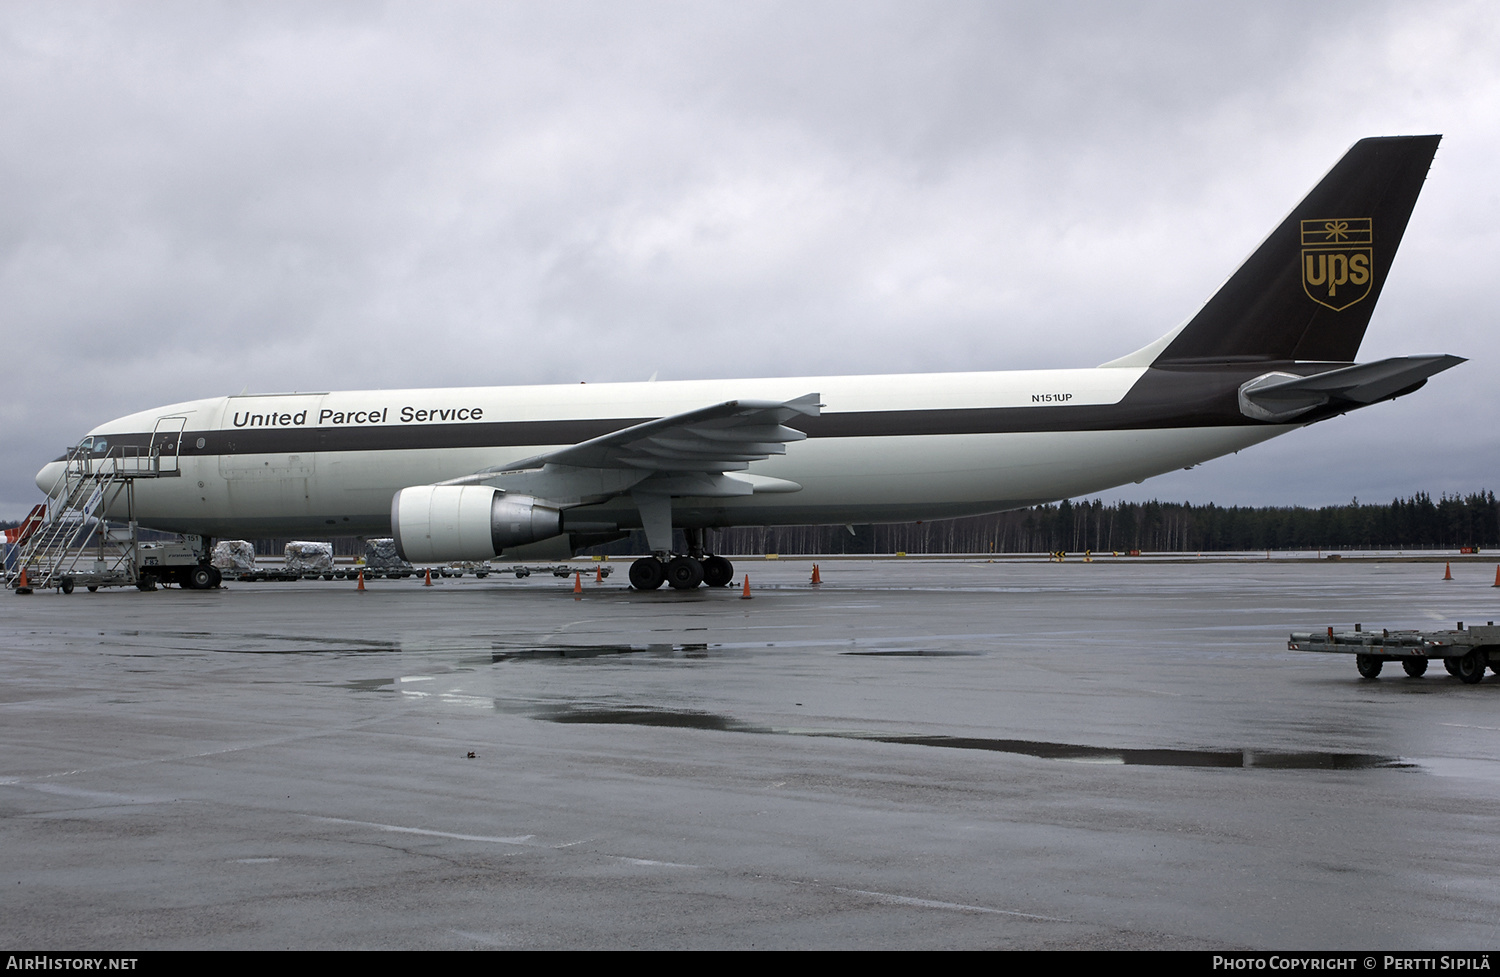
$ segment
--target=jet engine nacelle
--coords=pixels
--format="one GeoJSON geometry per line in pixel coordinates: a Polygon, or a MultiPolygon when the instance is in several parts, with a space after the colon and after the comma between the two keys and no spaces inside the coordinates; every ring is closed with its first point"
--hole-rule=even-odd
{"type": "Polygon", "coordinates": [[[531,496],[507,494],[488,486],[421,485],[402,489],[392,498],[392,532],[401,558],[412,563],[489,560],[508,548],[556,536],[562,532],[559,507],[531,496]]]}

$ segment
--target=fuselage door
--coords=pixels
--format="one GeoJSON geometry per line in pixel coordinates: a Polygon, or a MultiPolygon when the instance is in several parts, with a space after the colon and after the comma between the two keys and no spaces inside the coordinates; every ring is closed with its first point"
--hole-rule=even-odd
{"type": "Polygon", "coordinates": [[[179,451],[181,438],[187,421],[186,416],[166,416],[158,419],[154,429],[148,453],[153,467],[160,474],[179,473],[179,451]]]}

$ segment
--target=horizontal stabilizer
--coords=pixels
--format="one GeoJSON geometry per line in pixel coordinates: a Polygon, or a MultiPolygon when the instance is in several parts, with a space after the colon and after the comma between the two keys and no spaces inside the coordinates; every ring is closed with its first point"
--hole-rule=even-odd
{"type": "Polygon", "coordinates": [[[1370,363],[1351,366],[1304,377],[1278,372],[1268,373],[1247,382],[1239,388],[1240,410],[1247,416],[1260,420],[1280,422],[1289,420],[1314,409],[1332,403],[1344,403],[1363,406],[1408,392],[1425,382],[1427,378],[1465,362],[1464,358],[1450,355],[1424,355],[1392,358],[1370,363]]]}

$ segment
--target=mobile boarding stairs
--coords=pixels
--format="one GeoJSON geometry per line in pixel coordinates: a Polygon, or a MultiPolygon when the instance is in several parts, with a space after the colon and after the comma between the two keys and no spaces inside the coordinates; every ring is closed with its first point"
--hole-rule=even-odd
{"type": "Polygon", "coordinates": [[[57,588],[68,594],[77,584],[89,587],[142,585],[139,532],[134,513],[134,485],[139,478],[180,477],[177,453],[181,430],[159,430],[144,450],[138,445],[111,445],[103,438],[88,437],[67,452],[63,471],[48,492],[48,503],[33,510],[13,548],[18,552],[5,556],[4,586],[24,594],[35,588],[57,588]],[[103,513],[124,511],[125,526],[112,525],[103,518],[103,513]]]}

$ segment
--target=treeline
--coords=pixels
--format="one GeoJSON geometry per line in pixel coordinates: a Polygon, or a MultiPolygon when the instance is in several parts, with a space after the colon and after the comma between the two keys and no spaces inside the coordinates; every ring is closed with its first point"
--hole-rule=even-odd
{"type": "MultiPolygon", "coordinates": [[[[1384,505],[1359,502],[1320,508],[1195,506],[1189,503],[1072,501],[983,516],[892,525],[820,526],[727,529],[710,532],[708,546],[725,555],[781,554],[1012,553],[1144,551],[1169,552],[1323,549],[1451,549],[1465,546],[1500,547],[1500,506],[1493,491],[1481,491],[1467,496],[1441,496],[1436,502],[1425,492],[1384,505]]],[[[591,554],[629,555],[647,552],[643,532],[635,531],[626,539],[582,551],[591,554]]],[[[363,540],[345,537],[334,539],[336,556],[356,556],[363,552],[363,540]]],[[[280,555],[287,540],[254,540],[260,555],[280,555]]],[[[677,546],[686,549],[680,531],[677,546]]]]}
{"type": "Polygon", "coordinates": [[[1441,496],[1436,502],[1426,492],[1385,504],[1352,503],[1321,508],[1194,505],[1189,503],[1070,501],[985,516],[897,525],[855,526],[853,535],[843,526],[732,529],[713,533],[713,546],[723,554],[796,553],[1026,553],[1141,550],[1163,552],[1323,549],[1414,549],[1500,546],[1500,506],[1493,492],[1485,491],[1463,496],[1441,496]]]}

